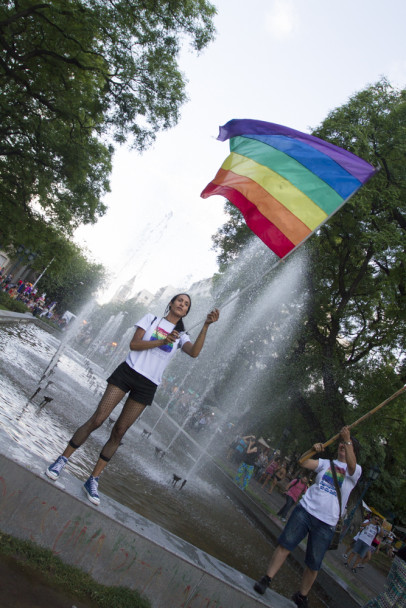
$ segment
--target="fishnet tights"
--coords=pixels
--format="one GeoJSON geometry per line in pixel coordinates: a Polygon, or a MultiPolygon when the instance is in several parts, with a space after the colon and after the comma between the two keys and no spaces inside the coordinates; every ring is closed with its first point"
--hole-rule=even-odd
{"type": "MultiPolygon", "coordinates": [[[[84,443],[93,431],[100,427],[111,413],[124,396],[125,392],[114,385],[108,384],[105,392],[95,412],[82,426],[78,428],[71,440],[78,447],[84,443]]],[[[109,439],[103,448],[101,452],[102,459],[108,460],[113,456],[120,444],[121,440],[126,432],[132,425],[140,415],[146,406],[128,397],[119,416],[114,425],[109,439]]]]}

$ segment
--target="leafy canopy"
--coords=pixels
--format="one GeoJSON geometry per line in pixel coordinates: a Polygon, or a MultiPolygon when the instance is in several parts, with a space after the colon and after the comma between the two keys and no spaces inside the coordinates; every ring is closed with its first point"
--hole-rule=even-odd
{"type": "Polygon", "coordinates": [[[32,0],[6,1],[0,5],[0,210],[2,218],[2,246],[15,242],[18,236],[28,232],[32,217],[50,222],[69,235],[79,223],[93,223],[107,211],[101,197],[108,191],[113,149],[107,142],[123,142],[128,139],[135,148],[142,150],[154,139],[158,130],[172,127],[178,120],[180,107],[185,100],[185,80],[179,69],[177,62],[182,42],[187,37],[195,50],[200,51],[212,39],[214,31],[212,20],[216,10],[207,0],[172,0],[153,2],[149,0],[53,0],[45,3],[32,0]]]}

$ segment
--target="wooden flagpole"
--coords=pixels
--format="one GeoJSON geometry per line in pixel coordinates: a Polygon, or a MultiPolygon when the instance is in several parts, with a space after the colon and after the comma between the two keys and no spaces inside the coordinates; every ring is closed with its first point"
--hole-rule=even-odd
{"type": "MultiPolygon", "coordinates": [[[[406,385],[405,385],[381,403],[368,412],[357,420],[348,426],[351,429],[365,420],[371,416],[376,412],[382,408],[387,404],[399,396],[406,391],[406,385]]],[[[300,465],[306,460],[316,454],[316,450],[312,448],[300,456],[299,462],[300,465]]],[[[325,448],[334,442],[340,437],[340,432],[330,439],[323,444],[323,448],[325,448]]]]}

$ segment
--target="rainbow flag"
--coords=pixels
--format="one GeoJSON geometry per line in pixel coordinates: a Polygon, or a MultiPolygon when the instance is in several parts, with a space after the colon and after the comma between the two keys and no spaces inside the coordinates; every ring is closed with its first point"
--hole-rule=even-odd
{"type": "Polygon", "coordinates": [[[230,153],[215,177],[200,194],[203,199],[215,194],[223,196],[240,209],[250,229],[273,251],[282,259],[306,239],[347,201],[378,170],[364,160],[345,150],[318,138],[277,124],[247,119],[233,119],[220,128],[218,139],[222,142],[230,138],[230,153]]]}

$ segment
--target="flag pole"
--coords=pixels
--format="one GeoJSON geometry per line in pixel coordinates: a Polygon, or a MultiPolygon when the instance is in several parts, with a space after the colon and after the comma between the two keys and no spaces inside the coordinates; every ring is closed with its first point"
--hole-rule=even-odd
{"type": "MultiPolygon", "coordinates": [[[[361,417],[347,427],[351,429],[367,419],[390,402],[395,399],[399,396],[406,391],[406,384],[403,387],[394,393],[384,401],[378,405],[361,417]]],[[[311,448],[301,456],[298,462],[301,464],[306,460],[316,454],[316,450],[311,448]]],[[[340,432],[330,439],[323,444],[323,449],[330,445],[334,442],[340,437],[340,432]]]]}

